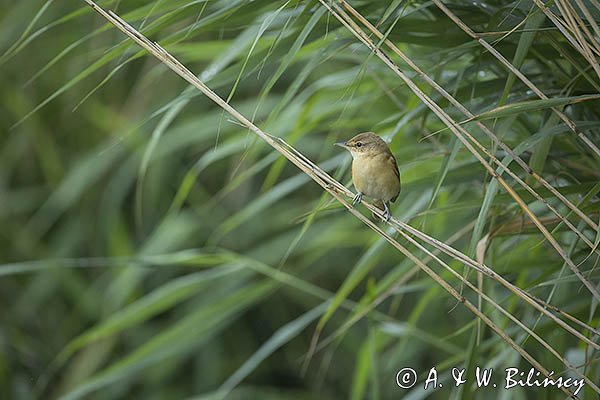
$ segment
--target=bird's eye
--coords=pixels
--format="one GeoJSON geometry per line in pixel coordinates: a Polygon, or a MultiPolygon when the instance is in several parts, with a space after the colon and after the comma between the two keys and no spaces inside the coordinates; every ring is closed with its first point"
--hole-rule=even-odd
{"type": "Polygon", "coordinates": [[[361,147],[362,146],[362,142],[357,142],[356,145],[356,147],[361,147]]]}

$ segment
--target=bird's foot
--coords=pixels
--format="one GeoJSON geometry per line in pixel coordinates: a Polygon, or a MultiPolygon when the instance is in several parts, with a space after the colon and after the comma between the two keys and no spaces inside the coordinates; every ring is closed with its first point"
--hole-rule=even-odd
{"type": "Polygon", "coordinates": [[[388,222],[390,220],[391,214],[391,213],[387,204],[387,203],[384,202],[384,211],[383,218],[385,222],[388,222]]]}
{"type": "Polygon", "coordinates": [[[362,201],[363,193],[359,192],[358,192],[353,199],[352,204],[353,206],[362,201]]]}

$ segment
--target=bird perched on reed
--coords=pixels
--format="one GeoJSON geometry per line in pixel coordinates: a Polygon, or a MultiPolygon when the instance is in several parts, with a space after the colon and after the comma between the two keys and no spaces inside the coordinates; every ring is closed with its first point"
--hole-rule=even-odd
{"type": "Polygon", "coordinates": [[[384,210],[384,221],[389,221],[391,214],[388,205],[389,201],[394,202],[399,195],[401,186],[399,172],[396,160],[384,140],[373,132],[365,132],[357,135],[346,142],[339,142],[334,144],[348,150],[353,157],[352,168],[352,178],[353,184],[358,193],[353,200],[353,205],[359,203],[364,195],[374,200],[374,204],[379,208],[384,210]]]}

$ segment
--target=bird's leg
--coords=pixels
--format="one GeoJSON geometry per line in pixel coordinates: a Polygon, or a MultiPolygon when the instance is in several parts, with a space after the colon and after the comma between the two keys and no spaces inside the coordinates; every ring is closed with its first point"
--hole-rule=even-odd
{"type": "Polygon", "coordinates": [[[363,193],[362,192],[358,192],[353,199],[352,204],[353,206],[361,202],[363,195],[363,193]]]}
{"type": "Polygon", "coordinates": [[[387,222],[390,220],[391,214],[390,210],[388,206],[387,202],[383,202],[384,206],[384,212],[383,216],[385,221],[387,222]]]}

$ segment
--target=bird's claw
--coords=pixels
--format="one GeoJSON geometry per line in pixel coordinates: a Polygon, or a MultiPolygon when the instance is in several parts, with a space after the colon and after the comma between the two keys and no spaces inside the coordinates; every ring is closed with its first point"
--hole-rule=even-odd
{"type": "Polygon", "coordinates": [[[384,209],[383,218],[385,222],[389,222],[391,215],[391,213],[387,204],[385,202],[384,205],[384,209]]]}
{"type": "Polygon", "coordinates": [[[352,204],[353,206],[361,202],[363,194],[360,192],[358,192],[353,199],[352,204]]]}

